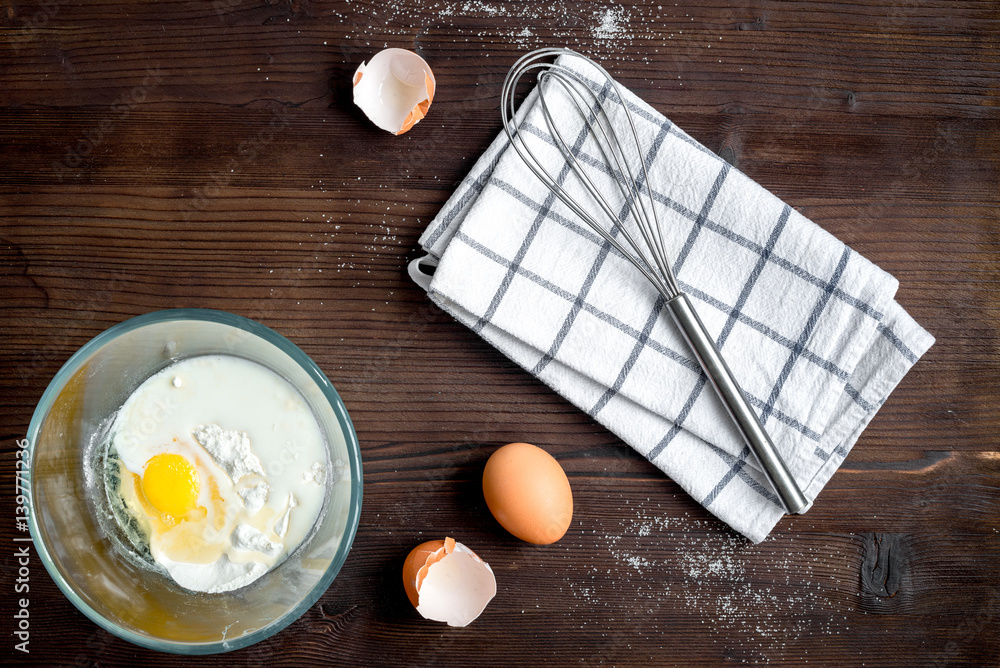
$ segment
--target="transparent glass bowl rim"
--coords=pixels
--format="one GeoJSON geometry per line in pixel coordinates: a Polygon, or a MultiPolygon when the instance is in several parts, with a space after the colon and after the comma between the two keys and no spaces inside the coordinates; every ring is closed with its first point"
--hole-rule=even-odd
{"type": "Polygon", "coordinates": [[[85,603],[60,575],[43,541],[33,511],[29,505],[28,524],[33,544],[46,570],[66,597],[90,620],[114,635],[141,647],[174,654],[201,655],[232,651],[249,646],[275,635],[294,622],[315,604],[332,583],[345,561],[358,527],[363,489],[360,448],[356,433],[343,401],[330,381],[310,357],[291,341],[275,331],[257,322],[235,314],[211,309],[182,308],[157,311],[134,317],[111,327],[94,337],[73,354],[51,380],[38,403],[32,416],[27,433],[29,466],[26,481],[30,491],[37,438],[43,422],[64,384],[92,353],[122,334],[153,324],[175,321],[204,321],[228,325],[250,333],[270,343],[293,359],[315,381],[336,415],[346,442],[352,484],[347,523],[344,536],[326,572],[299,604],[266,626],[239,638],[211,643],[181,643],[155,639],[126,630],[109,621],[85,603]]]}

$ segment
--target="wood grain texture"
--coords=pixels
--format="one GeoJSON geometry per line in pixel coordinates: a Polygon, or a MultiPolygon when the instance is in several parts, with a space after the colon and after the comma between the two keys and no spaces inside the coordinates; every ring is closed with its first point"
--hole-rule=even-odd
{"type": "Polygon", "coordinates": [[[0,0],[0,506],[9,519],[0,523],[0,661],[31,666],[369,666],[646,665],[997,666],[1000,658],[1000,6],[992,0],[707,3],[400,0],[203,0],[168,3],[103,0],[0,0]],[[900,280],[898,300],[938,341],[901,382],[808,514],[784,519],[767,541],[754,546],[731,532],[640,456],[427,301],[404,273],[420,234],[499,130],[499,91],[508,66],[530,47],[565,44],[601,59],[618,78],[708,147],[900,280]],[[242,651],[194,659],[145,651],[98,629],[64,598],[33,553],[30,565],[31,653],[14,650],[17,562],[14,539],[15,452],[40,396],[59,367],[88,339],[129,317],[174,306],[216,308],[253,318],[297,342],[330,377],[349,409],[362,446],[366,489],[359,530],[346,565],[318,604],[280,634],[242,651]],[[522,439],[547,448],[567,470],[575,495],[574,525],[560,543],[539,549],[508,536],[487,512],[479,486],[482,467],[495,446],[522,439]],[[421,620],[406,601],[398,571],[414,544],[452,534],[484,555],[496,572],[500,591],[481,619],[463,630],[421,620]],[[416,49],[433,65],[439,88],[428,118],[401,138],[378,132],[351,103],[350,78],[357,65],[385,46],[416,49]]]}

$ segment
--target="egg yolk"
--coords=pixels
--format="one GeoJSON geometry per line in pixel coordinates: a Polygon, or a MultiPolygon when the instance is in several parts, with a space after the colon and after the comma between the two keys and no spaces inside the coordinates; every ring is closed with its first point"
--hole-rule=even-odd
{"type": "Polygon", "coordinates": [[[161,514],[181,518],[196,506],[199,489],[199,476],[193,465],[181,455],[166,453],[156,455],[147,462],[142,478],[141,488],[146,500],[161,514]]]}

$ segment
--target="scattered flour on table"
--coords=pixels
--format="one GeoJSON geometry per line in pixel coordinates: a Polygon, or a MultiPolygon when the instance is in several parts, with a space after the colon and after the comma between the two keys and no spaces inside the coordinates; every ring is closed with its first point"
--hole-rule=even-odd
{"type": "MultiPolygon", "coordinates": [[[[770,538],[757,545],[729,531],[718,521],[663,515],[633,504],[622,507],[622,518],[614,529],[594,530],[593,539],[611,555],[617,567],[602,572],[594,566],[591,578],[568,578],[565,584],[584,610],[602,609],[611,624],[620,609],[628,616],[641,615],[645,621],[635,631],[653,634],[669,632],[668,628],[658,628],[656,618],[684,610],[703,625],[716,643],[740,637],[739,656],[746,663],[765,664],[772,658],[780,658],[797,639],[819,634],[832,635],[848,631],[844,595],[837,594],[837,584],[849,576],[846,572],[830,572],[830,556],[816,544],[796,543],[792,537],[770,538]]],[[[849,568],[850,559],[844,559],[844,571],[849,568]]],[[[627,618],[616,623],[632,624],[627,618]]]]}
{"type": "MultiPolygon", "coordinates": [[[[432,30],[439,41],[450,39],[453,43],[472,42],[499,46],[513,44],[524,50],[556,45],[562,45],[604,60],[641,60],[649,62],[650,54],[661,54],[663,28],[666,24],[695,28],[694,17],[681,13],[676,5],[646,4],[626,8],[611,2],[575,7],[553,0],[517,3],[481,0],[428,0],[415,4],[411,1],[389,0],[377,7],[357,0],[348,0],[330,13],[340,21],[341,29],[330,35],[336,40],[327,44],[348,51],[350,59],[359,63],[377,50],[391,46],[394,38],[408,38],[432,30]],[[464,18],[483,18],[476,27],[460,20],[464,18]],[[648,55],[635,56],[638,51],[648,55]]],[[[689,48],[700,52],[708,43],[708,35],[697,35],[684,39],[691,42],[689,48]]],[[[673,45],[662,53],[676,59],[681,45],[673,45]]],[[[670,37],[685,37],[682,29],[670,37]]]]}
{"type": "Polygon", "coordinates": [[[600,40],[614,40],[631,39],[635,38],[628,32],[629,14],[622,6],[615,6],[597,12],[596,17],[600,21],[592,31],[594,38],[600,40]]]}

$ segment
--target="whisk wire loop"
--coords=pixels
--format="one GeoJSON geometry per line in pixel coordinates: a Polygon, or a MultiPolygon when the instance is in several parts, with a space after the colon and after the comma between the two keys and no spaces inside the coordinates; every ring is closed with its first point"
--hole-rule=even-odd
{"type": "MultiPolygon", "coordinates": [[[[596,96],[583,78],[564,68],[559,68],[560,74],[565,72],[579,82],[594,99],[600,110],[595,122],[583,115],[581,105],[575,104],[596,143],[625,204],[622,213],[616,214],[608,204],[604,208],[610,219],[622,223],[631,215],[646,247],[652,250],[651,258],[643,254],[629,231],[628,227],[622,227],[620,231],[641,261],[648,264],[650,258],[656,266],[649,269],[659,272],[658,278],[663,280],[658,287],[667,299],[677,296],[679,291],[664,251],[659,223],[651,189],[644,185],[649,183],[645,156],[638,151],[634,158],[626,154],[625,144],[619,140],[612,124],[612,116],[602,99],[596,96]],[[640,183],[631,166],[637,158],[642,169],[640,183]]],[[[606,85],[613,91],[628,123],[636,148],[641,145],[635,125],[616,82],[608,76],[606,85]]],[[[588,190],[592,196],[606,202],[599,189],[580,167],[580,161],[575,156],[567,155],[576,172],[586,181],[588,190]]],[[[560,78],[560,83],[574,94],[577,90],[560,78]]],[[[558,125],[549,121],[549,127],[558,134],[558,125]]],[[[539,76],[541,86],[541,78],[552,75],[550,69],[539,76]]],[[[540,94],[540,99],[545,105],[545,96],[540,94]]]]}
{"type": "Polygon", "coordinates": [[[602,209],[610,225],[601,226],[599,231],[618,251],[638,261],[647,276],[661,292],[668,289],[654,266],[650,265],[645,257],[635,252],[636,242],[626,224],[629,214],[635,215],[641,232],[645,212],[640,208],[636,209],[633,205],[638,195],[635,180],[624,152],[624,147],[608,138],[608,127],[609,119],[602,98],[585,87],[593,101],[589,106],[576,87],[571,86],[561,75],[548,70],[539,75],[539,87],[545,86],[550,80],[564,89],[584,123],[608,169],[602,171],[609,173],[617,187],[624,203],[620,211],[615,211],[608,199],[597,185],[581,161],[569,147],[550,111],[546,95],[540,95],[539,99],[549,128],[567,163],[593,201],[602,209]],[[616,239],[617,234],[622,236],[627,244],[621,246],[616,239]]]}
{"type": "Polygon", "coordinates": [[[618,138],[606,100],[613,95],[612,104],[624,110],[635,147],[640,146],[639,135],[616,82],[601,68],[607,83],[596,93],[589,81],[574,70],[544,60],[552,56],[576,53],[565,49],[545,49],[523,57],[515,65],[504,84],[502,112],[505,130],[514,148],[529,168],[561,202],[610,244],[620,256],[628,261],[668,300],[681,293],[667,260],[652,191],[643,185],[649,183],[645,155],[630,156],[618,138]],[[543,164],[524,136],[528,133],[512,120],[516,116],[514,91],[519,81],[526,73],[538,70],[539,103],[549,135],[565,159],[566,164],[590,198],[604,214],[604,222],[600,221],[569,192],[562,177],[552,174],[543,164]],[[586,161],[589,169],[577,155],[582,149],[572,148],[560,128],[561,124],[551,110],[546,88],[557,84],[583,122],[584,135],[590,138],[599,155],[586,161]],[[611,178],[618,190],[624,205],[617,212],[590,175],[592,171],[611,178]],[[638,241],[627,223],[630,218],[642,240],[638,241]],[[638,159],[642,171],[637,175],[631,166],[638,159]],[[648,255],[640,251],[642,247],[650,249],[648,255]]]}

